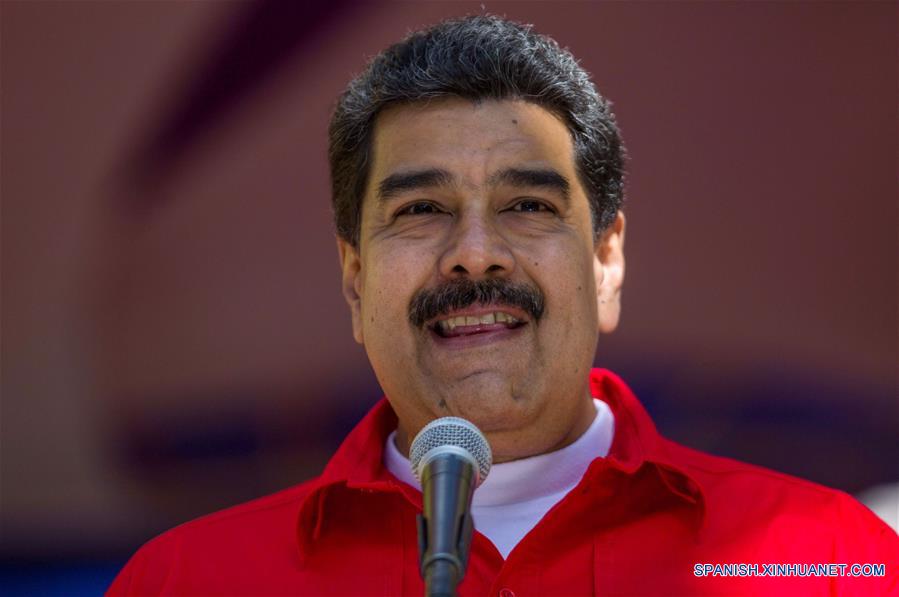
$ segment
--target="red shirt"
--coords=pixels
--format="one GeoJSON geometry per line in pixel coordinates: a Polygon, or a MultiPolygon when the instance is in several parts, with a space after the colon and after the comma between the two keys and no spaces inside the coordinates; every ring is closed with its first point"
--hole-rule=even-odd
{"type": "MultiPolygon", "coordinates": [[[[549,511],[504,560],[488,539],[475,531],[467,573],[459,588],[460,595],[497,595],[504,597],[535,595],[638,594],[873,595],[899,593],[899,537],[849,495],[775,472],[687,449],[661,437],[643,408],[622,381],[610,372],[595,369],[591,376],[592,394],[608,403],[615,416],[615,437],[608,457],[594,460],[579,485],[549,511]]],[[[150,541],[135,554],[110,587],[109,595],[422,595],[424,589],[419,575],[415,518],[421,507],[421,493],[393,477],[381,464],[385,439],[396,426],[396,416],[383,399],[347,437],[320,477],[287,490],[183,524],[150,541]]]]}

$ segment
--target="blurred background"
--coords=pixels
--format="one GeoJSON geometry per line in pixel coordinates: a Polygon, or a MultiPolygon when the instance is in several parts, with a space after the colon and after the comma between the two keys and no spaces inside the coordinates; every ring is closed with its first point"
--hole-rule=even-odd
{"type": "Polygon", "coordinates": [[[624,318],[618,333],[600,339],[596,363],[621,373],[643,400],[663,433],[688,445],[783,471],[853,493],[899,479],[897,389],[897,4],[892,2],[252,2],[0,2],[0,180],[2,187],[2,439],[0,450],[0,578],[7,594],[93,594],[101,592],[131,553],[154,534],[194,517],[313,477],[380,393],[363,350],[353,342],[343,298],[330,216],[326,126],[335,97],[368,58],[409,31],[451,15],[489,12],[531,23],[572,50],[613,104],[629,150],[627,259],[624,318]]]}

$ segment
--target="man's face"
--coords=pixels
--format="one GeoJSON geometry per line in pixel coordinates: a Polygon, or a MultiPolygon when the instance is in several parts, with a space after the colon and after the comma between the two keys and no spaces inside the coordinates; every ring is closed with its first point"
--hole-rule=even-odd
{"type": "Polygon", "coordinates": [[[377,116],[370,175],[362,206],[361,233],[358,248],[338,240],[343,269],[343,289],[352,311],[354,336],[365,348],[377,377],[399,418],[398,443],[403,452],[419,429],[435,417],[451,415],[469,419],[486,434],[498,462],[556,450],[579,437],[595,415],[589,392],[588,377],[599,331],[610,332],[617,324],[623,268],[623,221],[622,217],[594,244],[590,207],[576,173],[572,141],[566,126],[547,110],[527,102],[446,100],[392,107],[377,116]]]}

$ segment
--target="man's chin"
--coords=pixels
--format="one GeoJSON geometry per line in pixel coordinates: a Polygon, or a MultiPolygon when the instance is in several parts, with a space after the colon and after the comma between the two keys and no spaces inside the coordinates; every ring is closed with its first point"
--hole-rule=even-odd
{"type": "Polygon", "coordinates": [[[452,385],[451,392],[440,392],[439,405],[444,414],[439,416],[457,416],[469,420],[485,433],[508,430],[518,420],[527,416],[532,406],[531,401],[512,384],[507,380],[489,372],[471,374],[452,385]]]}

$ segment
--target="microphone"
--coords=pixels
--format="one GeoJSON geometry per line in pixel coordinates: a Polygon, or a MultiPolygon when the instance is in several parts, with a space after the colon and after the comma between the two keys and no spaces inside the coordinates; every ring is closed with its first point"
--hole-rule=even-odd
{"type": "Polygon", "coordinates": [[[432,421],[417,434],[410,447],[410,459],[413,472],[421,483],[423,494],[423,513],[418,516],[418,537],[421,573],[428,597],[453,597],[466,569],[473,527],[470,510],[473,492],[486,478],[492,463],[491,449],[484,435],[469,421],[455,417],[444,417],[432,421]]]}

